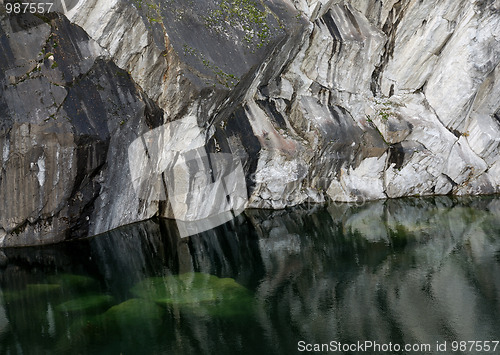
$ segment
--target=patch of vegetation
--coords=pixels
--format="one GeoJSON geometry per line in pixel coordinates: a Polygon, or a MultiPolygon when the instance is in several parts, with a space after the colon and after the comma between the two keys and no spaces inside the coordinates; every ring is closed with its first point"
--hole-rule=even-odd
{"type": "Polygon", "coordinates": [[[82,297],[67,301],[57,306],[56,309],[57,311],[67,313],[83,313],[98,312],[107,309],[114,304],[114,300],[112,296],[108,295],[94,294],[96,295],[91,295],[82,297]]]}
{"type": "Polygon", "coordinates": [[[184,47],[184,55],[190,55],[196,58],[207,68],[212,72],[216,79],[218,83],[228,88],[233,88],[239,83],[240,79],[236,76],[232,74],[227,73],[220,68],[220,67],[216,65],[212,62],[204,57],[204,55],[195,49],[185,44],[184,47]]]}
{"type": "Polygon", "coordinates": [[[145,11],[145,15],[148,20],[149,24],[158,23],[163,23],[163,17],[161,14],[161,10],[158,4],[150,0],[134,0],[134,4],[136,5],[137,9],[145,11]]]}
{"type": "Polygon", "coordinates": [[[50,67],[51,69],[55,69],[58,67],[58,63],[54,60],[55,54],[49,49],[54,49],[59,47],[59,43],[54,39],[54,33],[51,33],[48,37],[40,52],[38,54],[36,61],[36,65],[29,71],[20,77],[15,78],[17,82],[11,85],[16,85],[30,79],[38,78],[40,73],[46,61],[49,61],[50,67]]]}
{"type": "Polygon", "coordinates": [[[50,25],[51,24],[51,20],[46,16],[43,16],[45,15],[39,13],[35,13],[34,16],[38,17],[40,19],[45,22],[45,23],[50,25]]]}
{"type": "Polygon", "coordinates": [[[21,290],[13,291],[8,291],[4,292],[3,296],[6,302],[19,302],[23,301],[25,302],[31,298],[38,298],[59,292],[60,290],[60,285],[56,284],[28,284],[25,289],[21,290]]]}
{"type": "Polygon", "coordinates": [[[208,16],[204,17],[206,27],[222,33],[229,34],[228,27],[236,28],[240,28],[245,32],[244,40],[249,45],[254,43],[258,49],[270,42],[271,32],[267,19],[268,15],[267,11],[261,10],[255,1],[251,0],[222,0],[217,9],[211,11],[208,16]]]}
{"type": "Polygon", "coordinates": [[[48,279],[51,284],[59,284],[63,289],[68,290],[72,292],[77,291],[84,291],[93,290],[97,288],[98,284],[96,280],[90,277],[81,275],[69,274],[59,274],[48,277],[48,279]]]}
{"type": "Polygon", "coordinates": [[[384,120],[389,120],[387,119],[391,116],[390,115],[389,111],[385,110],[380,110],[378,113],[379,117],[383,119],[384,120]]]}
{"type": "Polygon", "coordinates": [[[395,115],[394,109],[398,107],[404,106],[396,102],[391,101],[386,98],[381,98],[383,99],[375,99],[376,107],[376,112],[377,116],[383,120],[388,120],[390,117],[395,115]]]}
{"type": "Polygon", "coordinates": [[[51,119],[56,120],[57,120],[56,115],[57,114],[53,114],[48,117],[49,118],[44,119],[44,122],[47,122],[51,120],[51,119]]]}
{"type": "Polygon", "coordinates": [[[153,301],[157,304],[165,307],[182,311],[202,316],[207,315],[218,317],[231,317],[248,316],[253,313],[253,297],[249,290],[237,283],[234,279],[228,278],[220,278],[216,276],[202,273],[187,273],[179,275],[175,275],[164,277],[155,277],[146,279],[137,284],[131,289],[131,293],[137,297],[147,300],[153,301]]]}
{"type": "Polygon", "coordinates": [[[59,341],[57,348],[60,349],[85,348],[90,344],[109,344],[113,342],[117,342],[121,343],[130,341],[136,344],[142,340],[156,334],[157,330],[162,329],[163,317],[165,313],[164,309],[152,302],[140,299],[130,299],[122,303],[111,307],[103,313],[96,315],[91,315],[85,314],[79,317],[69,318],[74,320],[67,331],[72,337],[63,336],[59,341]]]}
{"type": "Polygon", "coordinates": [[[391,116],[391,106],[389,101],[376,101],[376,102],[379,107],[377,111],[377,114],[381,119],[386,120],[391,116]]]}

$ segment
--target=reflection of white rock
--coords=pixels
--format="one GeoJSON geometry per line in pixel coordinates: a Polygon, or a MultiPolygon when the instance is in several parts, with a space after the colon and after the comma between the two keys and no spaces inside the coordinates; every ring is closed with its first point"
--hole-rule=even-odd
{"type": "Polygon", "coordinates": [[[214,215],[207,218],[191,221],[176,220],[177,228],[179,233],[182,238],[197,234],[214,228],[234,219],[234,218],[243,211],[234,212],[230,211],[223,212],[217,215],[214,215]]]}
{"type": "Polygon", "coordinates": [[[332,204],[329,208],[332,219],[306,216],[307,212],[299,209],[289,212],[281,218],[264,214],[253,222],[261,236],[259,244],[266,276],[258,286],[256,294],[260,308],[259,319],[269,334],[276,331],[296,332],[316,343],[323,343],[340,336],[352,339],[376,339],[380,343],[392,341],[394,325],[404,330],[401,334],[403,343],[433,344],[438,340],[442,343],[452,331],[458,339],[475,339],[486,334],[496,334],[499,328],[495,310],[500,288],[498,254],[500,240],[492,230],[499,227],[500,204],[498,199],[477,203],[462,205],[447,197],[443,198],[381,201],[349,208],[332,204]],[[338,238],[337,231],[348,237],[344,239],[338,238]],[[301,237],[295,241],[294,233],[299,232],[301,237]],[[267,237],[275,231],[276,237],[267,237]],[[288,239],[288,244],[280,242],[288,239]]]}
{"type": "Polygon", "coordinates": [[[247,191],[244,172],[240,161],[229,154],[218,153],[208,154],[204,145],[205,138],[196,122],[196,117],[188,117],[182,120],[170,123],[145,134],[134,141],[129,148],[129,163],[133,185],[138,197],[149,202],[168,200],[171,208],[170,216],[177,220],[181,236],[187,236],[211,229],[230,220],[243,211],[247,202],[247,191]]]}
{"type": "Polygon", "coordinates": [[[387,227],[384,223],[384,204],[378,201],[371,204],[369,208],[362,209],[357,213],[347,218],[344,223],[345,229],[350,231],[353,233],[358,233],[371,242],[377,242],[381,241],[389,243],[390,241],[388,235],[387,227]]]}

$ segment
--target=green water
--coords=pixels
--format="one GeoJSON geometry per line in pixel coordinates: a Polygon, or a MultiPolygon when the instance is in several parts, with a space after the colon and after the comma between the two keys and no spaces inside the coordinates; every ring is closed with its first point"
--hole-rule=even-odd
{"type": "MultiPolygon", "coordinates": [[[[370,341],[380,344],[430,344],[430,351],[392,353],[436,353],[436,344],[446,344],[448,354],[454,341],[500,341],[500,199],[490,197],[455,199],[440,197],[376,202],[360,206],[335,205],[279,211],[249,211],[223,226],[190,238],[179,239],[173,221],[150,221],[126,227],[88,240],[41,248],[9,249],[0,252],[0,355],[8,354],[297,354],[308,344],[347,344],[370,341]]],[[[481,353],[500,353],[500,344],[495,351],[481,353]]],[[[478,353],[468,349],[460,353],[478,353]]],[[[368,349],[365,353],[379,353],[368,349]]]]}

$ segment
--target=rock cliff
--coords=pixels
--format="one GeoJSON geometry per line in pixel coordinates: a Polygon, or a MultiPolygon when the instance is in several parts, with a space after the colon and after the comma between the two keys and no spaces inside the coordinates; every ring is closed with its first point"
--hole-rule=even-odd
{"type": "MultiPolygon", "coordinates": [[[[417,195],[484,194],[500,193],[500,43],[500,0],[445,0],[441,1],[391,0],[79,0],[53,14],[9,14],[0,5],[0,143],[2,151],[0,190],[0,245],[7,246],[42,244],[100,233],[155,216],[168,217],[204,215],[212,212],[191,210],[196,191],[225,171],[212,166],[211,153],[233,156],[246,185],[245,207],[278,209],[307,202],[341,201],[349,202],[417,195]],[[172,167],[184,185],[177,187],[174,205],[163,170],[176,156],[195,151],[201,174],[193,174],[190,160],[180,160],[172,167]],[[144,171],[136,145],[140,142],[146,147],[141,151],[152,163],[144,171]]],[[[206,206],[219,205],[218,192],[204,197],[206,206]]]]}

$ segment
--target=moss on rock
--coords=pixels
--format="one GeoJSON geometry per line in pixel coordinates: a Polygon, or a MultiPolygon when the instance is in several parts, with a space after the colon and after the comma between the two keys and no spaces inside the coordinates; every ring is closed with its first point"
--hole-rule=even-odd
{"type": "Polygon", "coordinates": [[[222,316],[248,315],[252,313],[253,307],[253,298],[249,290],[237,283],[234,279],[228,278],[222,278],[212,275],[200,273],[184,273],[186,274],[149,278],[144,280],[134,286],[131,291],[133,295],[156,302],[157,304],[180,309],[180,310],[201,315],[222,316]]]}

